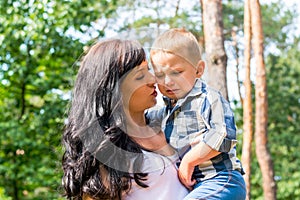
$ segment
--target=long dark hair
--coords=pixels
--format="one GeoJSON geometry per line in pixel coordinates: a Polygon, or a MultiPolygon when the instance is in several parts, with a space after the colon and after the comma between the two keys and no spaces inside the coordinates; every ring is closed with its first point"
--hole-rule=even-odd
{"type": "Polygon", "coordinates": [[[141,173],[140,169],[142,165],[143,155],[140,146],[131,139],[126,133],[124,128],[125,120],[122,114],[122,106],[120,102],[121,98],[119,88],[120,80],[128,72],[135,67],[141,64],[146,58],[145,52],[139,43],[135,41],[113,39],[105,41],[99,42],[92,46],[82,61],[78,72],[73,91],[71,104],[68,116],[68,121],[65,127],[62,141],[65,151],[62,159],[63,173],[62,184],[65,191],[65,196],[69,199],[80,200],[84,194],[95,199],[100,199],[106,196],[110,199],[116,198],[120,199],[122,192],[130,191],[132,179],[141,187],[148,187],[143,182],[146,178],[146,174],[141,173]]]}

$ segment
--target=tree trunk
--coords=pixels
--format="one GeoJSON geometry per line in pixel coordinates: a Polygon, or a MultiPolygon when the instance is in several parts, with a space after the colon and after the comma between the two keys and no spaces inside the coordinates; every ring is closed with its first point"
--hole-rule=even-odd
{"type": "Polygon", "coordinates": [[[239,54],[238,39],[237,32],[237,28],[235,25],[231,30],[232,44],[233,48],[232,53],[234,55],[236,63],[236,76],[238,91],[239,98],[242,105],[243,105],[243,99],[241,93],[241,87],[239,75],[239,67],[240,63],[239,61],[240,59],[239,54]]]}
{"type": "Polygon", "coordinates": [[[272,160],[267,144],[267,126],[268,118],[267,111],[268,105],[267,98],[266,77],[266,73],[264,61],[263,56],[263,33],[261,20],[261,16],[260,5],[259,0],[251,0],[250,3],[251,18],[253,41],[253,45],[254,53],[256,68],[256,82],[255,99],[256,105],[255,128],[256,153],[261,170],[262,173],[263,183],[264,199],[269,200],[276,200],[276,184],[274,178],[274,172],[272,160]]]}
{"type": "Polygon", "coordinates": [[[244,28],[245,48],[244,52],[245,76],[244,84],[245,90],[245,95],[243,103],[243,128],[244,132],[243,136],[242,157],[242,162],[245,173],[244,177],[246,185],[247,193],[246,198],[247,200],[251,199],[250,193],[251,189],[251,184],[250,180],[251,174],[251,148],[253,137],[253,123],[252,119],[253,115],[252,106],[252,91],[250,75],[250,69],[251,47],[251,25],[250,8],[250,4],[249,0],[245,0],[244,13],[244,28]]]}
{"type": "Polygon", "coordinates": [[[199,0],[202,5],[202,10],[203,22],[205,45],[206,62],[207,68],[207,81],[209,85],[213,88],[220,91],[225,98],[228,99],[227,89],[226,74],[227,57],[225,52],[224,45],[223,27],[222,10],[222,0],[199,0]]]}

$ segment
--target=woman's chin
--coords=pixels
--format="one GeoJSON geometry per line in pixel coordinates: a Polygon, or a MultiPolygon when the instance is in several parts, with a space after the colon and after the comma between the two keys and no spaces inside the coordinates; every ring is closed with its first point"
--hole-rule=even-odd
{"type": "Polygon", "coordinates": [[[150,103],[150,101],[148,105],[147,103],[147,107],[146,105],[145,110],[155,106],[157,104],[157,100],[156,99],[154,100],[150,103]]]}
{"type": "Polygon", "coordinates": [[[154,99],[151,106],[149,107],[152,107],[156,105],[157,104],[157,100],[155,99],[154,99]]]}

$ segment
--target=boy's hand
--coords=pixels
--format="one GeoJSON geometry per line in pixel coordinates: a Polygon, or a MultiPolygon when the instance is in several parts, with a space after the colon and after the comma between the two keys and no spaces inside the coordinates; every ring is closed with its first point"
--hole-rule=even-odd
{"type": "Polygon", "coordinates": [[[192,174],[195,166],[197,166],[204,162],[205,162],[214,157],[220,154],[220,152],[214,150],[206,144],[204,142],[200,142],[200,143],[196,145],[188,152],[184,155],[181,161],[181,163],[178,170],[178,176],[183,185],[184,185],[189,189],[191,190],[193,185],[196,183],[196,180],[192,180],[192,174]]]}
{"type": "Polygon", "coordinates": [[[193,188],[193,186],[196,182],[196,180],[194,178],[192,181],[192,174],[194,170],[194,166],[190,165],[188,161],[184,158],[183,158],[179,167],[178,171],[178,175],[179,179],[184,186],[190,190],[194,189],[193,188]]]}

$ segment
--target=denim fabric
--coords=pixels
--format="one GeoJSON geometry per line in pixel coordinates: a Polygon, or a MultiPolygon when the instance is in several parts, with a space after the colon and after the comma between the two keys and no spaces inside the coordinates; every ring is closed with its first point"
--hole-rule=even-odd
{"type": "Polygon", "coordinates": [[[197,182],[194,187],[194,189],[183,199],[186,200],[190,200],[194,199],[201,200],[244,200],[246,197],[246,188],[244,180],[240,172],[235,170],[233,171],[223,171],[218,173],[215,177],[201,181],[197,182]]]}

